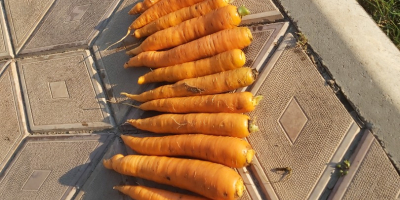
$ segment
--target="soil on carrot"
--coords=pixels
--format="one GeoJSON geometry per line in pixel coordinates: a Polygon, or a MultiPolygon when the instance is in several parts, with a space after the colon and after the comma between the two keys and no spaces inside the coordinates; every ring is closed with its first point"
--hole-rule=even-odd
{"type": "Polygon", "coordinates": [[[400,51],[400,0],[357,0],[361,6],[363,6],[366,11],[370,14],[377,24],[383,31],[393,42],[397,47],[400,51]]]}

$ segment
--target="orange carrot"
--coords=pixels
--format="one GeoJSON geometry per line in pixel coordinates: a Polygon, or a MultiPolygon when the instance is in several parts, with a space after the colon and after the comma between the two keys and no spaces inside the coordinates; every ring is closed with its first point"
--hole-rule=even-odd
{"type": "Polygon", "coordinates": [[[140,102],[144,102],[152,100],[159,99],[177,97],[196,96],[222,93],[234,90],[243,87],[250,85],[254,82],[257,76],[258,72],[254,69],[245,67],[223,72],[202,77],[187,79],[177,82],[171,85],[165,85],[143,93],[137,95],[125,93],[120,93],[123,95],[127,96],[127,97],[140,102]]]}
{"type": "Polygon", "coordinates": [[[238,28],[229,29],[218,32],[201,38],[179,46],[169,50],[160,52],[152,51],[144,52],[136,56],[131,58],[124,66],[125,68],[130,67],[140,66],[157,67],[170,66],[187,62],[198,60],[204,58],[210,57],[229,50],[236,49],[241,49],[251,44],[252,39],[252,35],[250,31],[247,27],[236,27],[238,28]]]}
{"type": "Polygon", "coordinates": [[[115,189],[132,198],[132,199],[139,200],[207,200],[206,198],[189,195],[181,194],[168,191],[159,189],[142,186],[132,186],[126,185],[124,186],[115,186],[114,189],[115,189]]]}
{"type": "Polygon", "coordinates": [[[225,71],[236,69],[241,67],[246,63],[245,55],[240,49],[230,50],[231,51],[224,52],[215,56],[196,61],[179,64],[174,66],[157,69],[146,74],[138,78],[138,84],[150,83],[155,82],[176,82],[185,79],[194,78],[213,74],[225,71]]]}
{"type": "Polygon", "coordinates": [[[199,38],[222,30],[234,28],[240,24],[242,16],[238,12],[237,6],[229,5],[224,7],[217,9],[203,16],[202,16],[188,20],[176,26],[165,29],[154,34],[146,38],[141,44],[141,45],[127,52],[130,55],[136,55],[143,52],[148,51],[153,51],[171,48],[181,45],[199,38]]]}
{"type": "Polygon", "coordinates": [[[143,13],[131,24],[130,29],[136,29],[140,28],[161,17],[170,13],[178,10],[195,4],[205,0],[160,0],[160,1],[152,6],[143,13]]]}
{"type": "Polygon", "coordinates": [[[164,114],[143,119],[131,119],[126,122],[139,129],[156,133],[165,134],[196,134],[194,133],[211,135],[228,136],[242,138],[247,137],[252,132],[258,131],[258,128],[250,118],[246,115],[234,113],[199,113],[197,114],[164,114]]]}
{"type": "Polygon", "coordinates": [[[145,11],[155,4],[159,1],[161,0],[145,0],[142,2],[140,2],[135,5],[128,13],[128,14],[132,15],[144,12],[145,11]]]}
{"type": "Polygon", "coordinates": [[[134,106],[137,108],[148,111],[151,110],[160,112],[177,113],[222,113],[220,112],[229,113],[240,113],[251,112],[259,102],[262,98],[262,96],[253,97],[252,93],[248,92],[241,92],[237,93],[231,93],[212,95],[207,95],[188,97],[169,98],[165,99],[160,99],[149,101],[144,103],[139,106],[134,106]]]}
{"type": "Polygon", "coordinates": [[[222,164],[234,168],[241,168],[250,164],[255,153],[248,142],[244,140],[235,137],[215,136],[199,134],[191,134],[189,135],[178,135],[159,137],[148,137],[144,138],[121,135],[121,137],[126,145],[136,152],[144,155],[163,156],[182,156],[195,158],[222,164]]]}
{"type": "Polygon", "coordinates": [[[199,17],[208,13],[218,8],[229,5],[229,0],[207,0],[200,2],[191,6],[183,8],[177,11],[168,14],[150,23],[139,29],[135,29],[134,35],[136,38],[140,38],[148,36],[153,34],[161,30],[171,27],[175,26],[187,20],[194,18],[199,17]]]}
{"type": "Polygon", "coordinates": [[[139,177],[159,183],[169,185],[188,190],[209,198],[217,200],[233,200],[242,196],[245,189],[241,176],[234,170],[223,165],[205,161],[186,159],[164,157],[152,156],[145,156],[131,155],[125,156],[118,154],[108,160],[104,160],[103,164],[106,168],[115,170],[117,172],[124,175],[139,177]]]}

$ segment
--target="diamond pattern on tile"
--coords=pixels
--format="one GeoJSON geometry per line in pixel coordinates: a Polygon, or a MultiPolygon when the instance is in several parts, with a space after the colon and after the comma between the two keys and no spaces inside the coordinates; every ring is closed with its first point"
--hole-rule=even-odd
{"type": "Polygon", "coordinates": [[[288,106],[287,106],[279,120],[280,123],[283,129],[286,133],[290,139],[292,143],[294,143],[299,135],[306,124],[308,120],[307,117],[302,109],[298,103],[295,97],[293,97],[289,102],[288,106]]]}

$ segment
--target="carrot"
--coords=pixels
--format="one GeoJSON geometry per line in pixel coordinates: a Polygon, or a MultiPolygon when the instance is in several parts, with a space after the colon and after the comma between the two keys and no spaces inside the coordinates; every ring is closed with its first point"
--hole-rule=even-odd
{"type": "Polygon", "coordinates": [[[216,136],[197,134],[193,134],[189,135],[178,135],[159,137],[148,137],[144,138],[121,135],[121,137],[126,145],[130,147],[133,150],[143,155],[164,156],[182,156],[195,158],[222,164],[234,168],[241,168],[250,164],[255,153],[249,143],[241,139],[232,137],[216,136]]]}
{"type": "Polygon", "coordinates": [[[143,119],[130,119],[126,122],[137,128],[143,130],[161,134],[204,134],[211,135],[228,136],[242,138],[247,137],[250,133],[258,131],[258,128],[252,120],[246,115],[234,113],[199,113],[195,114],[164,114],[143,119]]]}
{"type": "Polygon", "coordinates": [[[142,186],[133,186],[126,185],[122,186],[116,186],[112,188],[115,189],[132,198],[132,199],[139,200],[207,200],[206,198],[176,193],[164,190],[153,188],[142,186]]]}
{"type": "Polygon", "coordinates": [[[159,183],[173,186],[191,191],[211,199],[222,200],[233,200],[242,196],[245,190],[242,178],[236,171],[223,165],[206,161],[186,159],[152,156],[129,155],[124,157],[123,155],[117,154],[108,160],[104,160],[103,164],[106,168],[114,170],[120,174],[142,178],[159,183]]]}
{"type": "Polygon", "coordinates": [[[143,52],[149,51],[153,51],[171,48],[181,45],[199,38],[222,30],[234,28],[240,24],[242,16],[238,12],[237,6],[229,5],[224,7],[217,9],[203,16],[202,16],[188,20],[176,26],[165,29],[154,34],[148,37],[137,47],[127,52],[130,55],[136,55],[143,52]]]}
{"type": "Polygon", "coordinates": [[[177,113],[222,113],[220,112],[229,113],[241,113],[250,112],[254,110],[256,106],[262,98],[262,96],[253,97],[252,93],[248,92],[242,92],[238,93],[231,93],[212,95],[206,95],[190,97],[184,97],[161,99],[149,101],[144,103],[139,106],[134,106],[137,108],[148,111],[151,110],[160,112],[177,113]]]}
{"type": "Polygon", "coordinates": [[[135,5],[128,13],[128,14],[132,15],[144,12],[145,11],[155,4],[159,1],[161,0],[145,0],[142,2],[140,2],[135,5]]]}
{"type": "Polygon", "coordinates": [[[135,30],[133,35],[137,38],[145,37],[153,34],[161,30],[171,27],[175,26],[187,20],[194,18],[199,17],[208,13],[218,8],[229,5],[229,0],[206,0],[201,2],[200,2],[191,6],[183,8],[174,12],[168,14],[150,23],[139,29],[135,30]]]}
{"type": "Polygon", "coordinates": [[[245,67],[219,73],[201,77],[188,79],[183,80],[171,85],[167,85],[161,86],[152,90],[144,92],[138,95],[131,94],[125,93],[120,93],[123,95],[128,96],[127,97],[140,102],[144,102],[152,100],[159,99],[177,97],[196,96],[221,93],[231,91],[243,87],[250,85],[254,82],[258,74],[258,72],[254,69],[249,68],[245,67]]]}
{"type": "Polygon", "coordinates": [[[193,78],[209,75],[225,71],[236,69],[241,67],[246,63],[245,55],[242,50],[237,49],[224,52],[215,56],[196,61],[179,64],[174,66],[157,69],[141,76],[138,80],[138,84],[150,83],[155,82],[176,82],[184,79],[193,78]]]}
{"type": "Polygon", "coordinates": [[[130,29],[136,29],[140,28],[161,17],[170,13],[178,10],[195,4],[205,0],[160,0],[160,1],[152,6],[143,13],[130,25],[130,29]]]}
{"type": "Polygon", "coordinates": [[[144,52],[136,56],[131,58],[124,66],[125,68],[130,67],[140,66],[157,67],[170,66],[187,62],[198,60],[204,58],[210,57],[223,52],[234,49],[241,49],[251,44],[252,39],[252,35],[250,31],[247,27],[236,27],[238,28],[229,29],[218,32],[201,38],[179,46],[169,50],[160,52],[154,51],[150,51],[144,52]]]}

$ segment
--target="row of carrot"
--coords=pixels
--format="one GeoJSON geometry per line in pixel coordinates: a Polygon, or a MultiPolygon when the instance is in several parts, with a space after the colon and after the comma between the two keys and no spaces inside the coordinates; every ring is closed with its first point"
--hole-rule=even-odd
{"type": "MultiPolygon", "coordinates": [[[[134,36],[138,38],[147,37],[140,46],[127,52],[128,55],[135,55],[123,66],[127,68],[144,66],[158,69],[139,77],[138,84],[157,82],[170,82],[175,84],[162,86],[137,95],[121,93],[129,98],[143,103],[135,108],[171,113],[143,119],[131,119],[126,122],[139,129],[161,134],[179,134],[160,137],[145,137],[121,136],[125,144],[141,155],[131,155],[125,156],[118,154],[103,162],[104,166],[121,174],[133,176],[181,188],[194,192],[210,199],[236,199],[243,195],[245,188],[242,178],[233,168],[240,168],[250,164],[255,153],[249,144],[242,138],[259,129],[248,116],[240,113],[251,112],[262,98],[260,96],[254,97],[250,92],[226,93],[233,90],[251,85],[257,77],[257,71],[243,66],[246,60],[242,49],[251,44],[252,35],[249,29],[244,27],[238,27],[242,17],[250,12],[243,6],[238,8],[229,4],[228,0],[145,0],[133,7],[129,14],[143,13],[128,27],[128,33],[135,28],[134,36]],[[190,159],[175,157],[189,157],[190,159]]],[[[201,197],[179,194],[143,186],[115,186],[116,189],[136,199],[206,199],[201,197]]]]}

